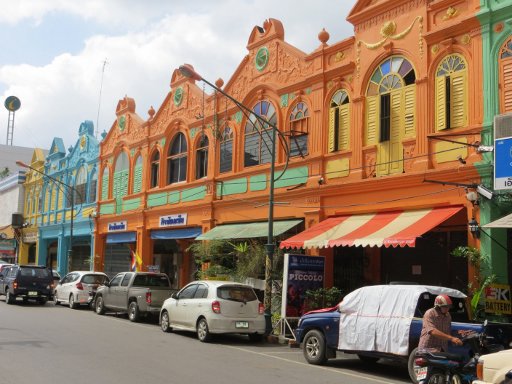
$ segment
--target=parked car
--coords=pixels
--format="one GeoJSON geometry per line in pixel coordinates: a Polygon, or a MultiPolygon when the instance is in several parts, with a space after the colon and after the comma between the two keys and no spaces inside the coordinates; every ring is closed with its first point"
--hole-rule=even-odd
{"type": "Polygon", "coordinates": [[[57,286],[61,279],[61,277],[57,270],[53,269],[52,271],[52,275],[54,283],[54,289],[57,286]]]}
{"type": "Polygon", "coordinates": [[[11,304],[15,303],[18,297],[22,298],[24,302],[31,300],[37,300],[40,304],[44,304],[53,298],[53,281],[51,271],[44,266],[24,265],[14,265],[8,268],[8,272],[0,277],[1,280],[0,289],[2,289],[1,293],[5,294],[7,304],[11,304]]]}
{"type": "Polygon", "coordinates": [[[0,272],[5,268],[14,265],[7,262],[0,260],[0,272]]]}
{"type": "Polygon", "coordinates": [[[113,310],[117,312],[127,312],[129,320],[134,322],[139,320],[141,315],[158,315],[163,302],[169,297],[173,291],[167,275],[163,273],[139,272],[123,272],[114,276],[110,282],[106,282],[98,288],[94,300],[94,307],[97,314],[103,314],[109,310],[113,310]]]}
{"type": "Polygon", "coordinates": [[[478,359],[477,372],[478,380],[473,381],[473,384],[512,384],[512,349],[509,349],[494,353],[483,355],[478,359]]]}
{"type": "MultiPolygon", "coordinates": [[[[295,334],[297,342],[301,344],[305,358],[310,364],[323,364],[330,358],[335,358],[337,350],[358,355],[361,360],[367,362],[376,362],[380,357],[407,362],[411,380],[416,383],[418,374],[423,370],[414,364],[416,351],[422,326],[422,318],[425,311],[433,307],[434,298],[439,294],[446,294],[450,296],[454,304],[450,312],[452,317],[452,334],[459,337],[470,332],[480,333],[483,328],[482,324],[470,323],[466,305],[466,296],[458,290],[441,287],[417,285],[379,285],[360,288],[348,294],[337,307],[307,313],[300,318],[295,334]]],[[[496,323],[488,323],[486,331],[489,336],[495,337],[497,343],[503,344],[505,348],[510,348],[512,339],[512,324],[496,323]]],[[[468,347],[452,347],[452,352],[465,354],[469,353],[468,347]]]]}
{"type": "Polygon", "coordinates": [[[254,290],[251,286],[232,282],[207,280],[209,281],[197,281],[190,283],[164,302],[160,314],[160,322],[161,328],[165,333],[174,330],[182,330],[196,332],[198,339],[203,342],[210,340],[213,334],[246,334],[251,341],[260,341],[265,333],[264,305],[259,301],[254,290]]]}
{"type": "Polygon", "coordinates": [[[74,271],[67,274],[57,285],[55,289],[54,299],[55,305],[62,303],[68,304],[70,308],[75,309],[82,305],[90,305],[96,293],[98,287],[108,281],[108,276],[102,272],[80,271],[74,271]]]}

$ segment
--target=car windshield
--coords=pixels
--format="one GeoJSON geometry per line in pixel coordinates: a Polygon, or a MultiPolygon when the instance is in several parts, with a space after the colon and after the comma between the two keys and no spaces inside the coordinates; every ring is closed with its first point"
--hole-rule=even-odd
{"type": "Polygon", "coordinates": [[[169,281],[166,275],[137,275],[134,280],[133,285],[135,287],[170,287],[169,281]]]}
{"type": "Polygon", "coordinates": [[[108,277],[103,275],[97,274],[93,274],[89,275],[84,275],[82,279],[82,283],[89,284],[104,284],[108,279],[108,277]]]}
{"type": "Polygon", "coordinates": [[[22,267],[21,269],[20,267],[20,272],[21,276],[28,277],[45,278],[50,276],[50,272],[48,269],[44,268],[32,268],[22,267]]]}
{"type": "Polygon", "coordinates": [[[217,296],[222,299],[235,301],[246,302],[257,300],[257,297],[253,289],[249,287],[237,286],[222,286],[217,289],[217,296]]]}

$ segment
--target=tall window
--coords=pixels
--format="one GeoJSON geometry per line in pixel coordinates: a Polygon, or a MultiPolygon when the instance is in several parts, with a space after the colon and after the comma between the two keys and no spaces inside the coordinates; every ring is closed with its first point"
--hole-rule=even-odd
{"type": "Polygon", "coordinates": [[[401,56],[393,56],[383,61],[374,71],[368,85],[366,97],[366,114],[365,145],[377,145],[377,175],[384,175],[403,171],[403,148],[402,139],[408,137],[415,137],[415,72],[410,62],[401,56]]]}
{"type": "MultiPolygon", "coordinates": [[[[272,127],[251,113],[245,125],[244,162],[244,166],[247,167],[268,163],[271,161],[272,138],[272,127]]],[[[264,100],[256,104],[253,109],[254,113],[275,126],[277,126],[277,117],[275,108],[272,103],[264,100]]]]}
{"type": "Polygon", "coordinates": [[[349,149],[350,141],[350,135],[349,106],[350,100],[346,90],[337,90],[331,99],[329,113],[329,121],[328,152],[334,152],[349,149]]]}
{"type": "Polygon", "coordinates": [[[29,193],[27,196],[26,200],[27,204],[25,208],[25,217],[26,217],[30,216],[33,211],[33,207],[32,200],[33,197],[32,194],[29,193]]]}
{"type": "Polygon", "coordinates": [[[500,113],[512,112],[512,37],[509,37],[508,39],[502,46],[499,57],[499,75],[498,73],[499,85],[500,113]]]}
{"type": "Polygon", "coordinates": [[[167,184],[170,184],[187,180],[186,179],[187,165],[187,145],[185,137],[183,133],[178,133],[173,140],[172,144],[169,148],[167,160],[167,184]]]}
{"type": "Polygon", "coordinates": [[[75,184],[75,191],[74,202],[76,205],[80,205],[84,203],[87,195],[86,196],[87,188],[86,190],[87,184],[87,174],[85,166],[81,166],[77,173],[75,184]]]}
{"type": "Polygon", "coordinates": [[[92,203],[96,201],[97,189],[97,171],[93,170],[90,181],[89,185],[88,200],[89,203],[92,203]]]}
{"type": "Polygon", "coordinates": [[[309,112],[307,104],[303,102],[298,102],[295,106],[290,115],[290,135],[289,140],[290,156],[304,156],[308,154],[308,138],[309,112]]]}
{"type": "Polygon", "coordinates": [[[198,147],[196,151],[196,179],[200,179],[207,176],[208,164],[208,148],[209,142],[208,137],[204,134],[202,134],[200,140],[199,138],[198,147]]]}
{"type": "Polygon", "coordinates": [[[446,57],[437,68],[436,75],[435,101],[436,111],[435,117],[437,130],[441,130],[462,127],[467,125],[467,66],[463,57],[457,54],[453,54],[446,57]]]}
{"type": "Polygon", "coordinates": [[[118,198],[122,197],[127,195],[128,191],[129,164],[128,156],[125,152],[121,152],[118,156],[115,163],[115,167],[113,181],[113,197],[118,198]]]}
{"type": "Polygon", "coordinates": [[[106,166],[103,170],[102,178],[102,182],[101,199],[103,200],[107,200],[109,197],[109,168],[107,167],[106,166]]]}
{"type": "Polygon", "coordinates": [[[158,186],[159,184],[159,175],[160,157],[160,153],[157,149],[153,154],[151,158],[151,171],[150,188],[154,188],[158,186]]]}
{"type": "Polygon", "coordinates": [[[226,125],[222,133],[220,141],[220,156],[219,171],[220,173],[229,172],[232,170],[233,148],[233,133],[232,128],[226,125]]]}
{"type": "Polygon", "coordinates": [[[132,189],[133,193],[139,193],[142,189],[142,174],[143,170],[142,163],[142,157],[143,156],[139,155],[136,160],[135,162],[133,174],[133,178],[132,189]]]}

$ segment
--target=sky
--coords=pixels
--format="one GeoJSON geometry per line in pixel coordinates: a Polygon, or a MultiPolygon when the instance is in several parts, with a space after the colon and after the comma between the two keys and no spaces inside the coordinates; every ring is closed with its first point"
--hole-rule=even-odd
{"type": "Polygon", "coordinates": [[[246,47],[252,28],[270,18],[279,19],[283,24],[286,41],[306,53],[310,53],[319,47],[318,33],[324,28],[329,32],[331,44],[353,35],[353,27],[346,19],[356,0],[320,0],[301,2],[294,0],[202,0],[187,1],[167,0],[0,0],[0,53],[0,92],[2,104],[0,115],[0,144],[7,144],[7,132],[9,113],[3,104],[8,96],[17,96],[22,103],[14,118],[13,146],[49,148],[55,137],[63,138],[66,148],[77,143],[79,124],[85,120],[93,121],[98,140],[102,131],[108,131],[115,119],[115,109],[119,100],[127,95],[135,100],[137,113],[145,120],[148,116],[147,112],[152,105],[157,111],[169,91],[172,72],[183,63],[190,63],[204,78],[213,82],[220,77],[226,84],[248,51],[246,47]]]}

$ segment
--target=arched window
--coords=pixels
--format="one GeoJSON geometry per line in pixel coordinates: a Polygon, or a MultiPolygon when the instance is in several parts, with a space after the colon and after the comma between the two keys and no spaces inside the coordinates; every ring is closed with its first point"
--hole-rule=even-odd
{"type": "Polygon", "coordinates": [[[233,149],[233,131],[230,126],[226,125],[222,133],[220,141],[220,153],[219,172],[223,173],[232,171],[233,149]]]}
{"type": "Polygon", "coordinates": [[[114,198],[120,198],[127,195],[128,191],[129,167],[129,162],[127,154],[125,152],[121,152],[118,156],[115,163],[115,167],[113,179],[113,189],[112,193],[114,198]]]}
{"type": "Polygon", "coordinates": [[[198,145],[196,152],[196,179],[200,179],[207,176],[208,166],[208,148],[209,142],[208,137],[204,134],[202,134],[199,140],[198,145]]]}
{"type": "Polygon", "coordinates": [[[81,166],[78,171],[76,176],[75,183],[75,187],[74,204],[79,205],[83,204],[86,200],[87,194],[86,195],[87,189],[87,172],[85,166],[81,166]]]}
{"type": "Polygon", "coordinates": [[[106,166],[103,170],[102,180],[102,184],[101,199],[103,200],[107,200],[109,197],[109,168],[107,167],[106,166]]]}
{"type": "Polygon", "coordinates": [[[512,36],[502,45],[499,56],[499,85],[500,113],[512,112],[512,36]]]}
{"type": "Polygon", "coordinates": [[[160,153],[157,149],[153,154],[151,160],[151,173],[150,188],[158,187],[159,183],[159,175],[160,157],[160,153]]]}
{"type": "Polygon", "coordinates": [[[334,152],[349,149],[350,143],[350,100],[346,90],[338,90],[333,95],[330,102],[329,115],[329,121],[328,152],[334,152]]]}
{"type": "Polygon", "coordinates": [[[30,216],[33,211],[33,207],[32,200],[33,197],[31,193],[28,193],[26,199],[26,203],[25,212],[24,216],[26,217],[30,216]]]}
{"type": "Polygon", "coordinates": [[[377,145],[377,175],[384,175],[403,171],[403,151],[402,138],[415,136],[415,72],[410,62],[401,56],[392,56],[385,60],[376,68],[371,77],[367,88],[366,107],[365,145],[377,145]]]}
{"type": "MultiPolygon", "coordinates": [[[[268,163],[271,161],[272,138],[272,127],[260,119],[257,118],[254,114],[250,114],[245,126],[244,161],[244,166],[248,167],[268,163]]],[[[277,117],[275,107],[268,101],[264,100],[256,104],[253,109],[254,113],[277,127],[277,117]]]]}
{"type": "Polygon", "coordinates": [[[133,184],[132,188],[133,192],[131,193],[139,193],[142,189],[142,174],[143,170],[142,161],[142,157],[140,154],[135,161],[133,176],[133,184]]]}
{"type": "Polygon", "coordinates": [[[453,128],[463,127],[467,125],[467,66],[463,57],[457,54],[452,54],[443,59],[436,71],[435,100],[436,112],[435,116],[436,122],[436,129],[441,130],[453,128]]]}
{"type": "Polygon", "coordinates": [[[41,213],[43,210],[43,193],[40,189],[37,194],[38,196],[38,213],[41,213]]]}
{"type": "Polygon", "coordinates": [[[90,181],[89,185],[88,198],[88,203],[92,203],[96,201],[97,189],[97,171],[93,170],[90,181]]]}
{"type": "Polygon", "coordinates": [[[178,182],[186,181],[187,165],[187,145],[185,137],[183,133],[178,133],[173,140],[172,144],[169,148],[167,160],[167,184],[170,184],[178,182]]]}
{"type": "Polygon", "coordinates": [[[290,156],[301,156],[303,157],[308,154],[309,110],[307,104],[301,101],[297,103],[290,114],[290,123],[289,142],[290,156]]]}

